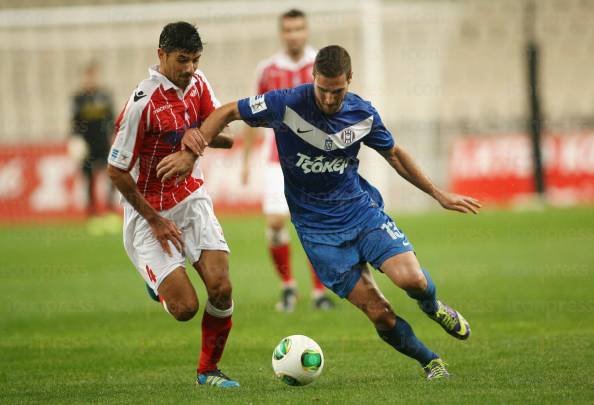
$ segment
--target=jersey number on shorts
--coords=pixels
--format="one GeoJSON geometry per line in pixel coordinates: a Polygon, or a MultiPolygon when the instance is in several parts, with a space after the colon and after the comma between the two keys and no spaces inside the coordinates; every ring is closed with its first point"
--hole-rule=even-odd
{"type": "Polygon", "coordinates": [[[147,273],[147,274],[150,280],[154,283],[156,283],[156,276],[152,270],[147,264],[145,268],[147,273]]]}
{"type": "MultiPolygon", "coordinates": [[[[393,240],[399,239],[403,239],[404,238],[404,234],[396,227],[395,223],[390,221],[391,222],[384,223],[381,227],[381,229],[385,230],[393,240]]],[[[408,245],[408,243],[403,243],[404,245],[408,245]]]]}

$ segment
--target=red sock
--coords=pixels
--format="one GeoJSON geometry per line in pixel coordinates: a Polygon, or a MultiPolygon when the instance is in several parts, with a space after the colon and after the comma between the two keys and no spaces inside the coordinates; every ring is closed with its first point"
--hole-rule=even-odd
{"type": "Polygon", "coordinates": [[[288,283],[293,280],[292,273],[290,265],[290,252],[288,243],[283,245],[269,246],[270,252],[274,262],[276,270],[284,283],[288,283]]]}
{"type": "Polygon", "coordinates": [[[312,283],[314,291],[323,292],[324,290],[324,286],[317,275],[311,263],[309,262],[308,261],[310,270],[311,271],[312,283]]]}
{"type": "Polygon", "coordinates": [[[202,320],[202,346],[198,370],[198,373],[202,373],[216,370],[219,361],[223,353],[228,336],[232,326],[231,316],[220,318],[212,315],[205,311],[202,320]]]}

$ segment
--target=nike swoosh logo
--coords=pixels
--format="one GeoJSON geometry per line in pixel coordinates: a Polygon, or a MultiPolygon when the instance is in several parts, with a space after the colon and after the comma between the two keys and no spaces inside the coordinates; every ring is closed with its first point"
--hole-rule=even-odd
{"type": "Polygon", "coordinates": [[[297,128],[297,132],[300,134],[311,132],[313,131],[313,129],[307,130],[302,130],[299,128],[297,128]]]}
{"type": "Polygon", "coordinates": [[[461,336],[463,336],[467,334],[467,327],[465,322],[461,318],[460,323],[460,329],[457,333],[461,336]]]}
{"type": "Polygon", "coordinates": [[[134,94],[134,102],[136,102],[142,98],[147,96],[146,95],[143,91],[140,91],[134,94]]]}

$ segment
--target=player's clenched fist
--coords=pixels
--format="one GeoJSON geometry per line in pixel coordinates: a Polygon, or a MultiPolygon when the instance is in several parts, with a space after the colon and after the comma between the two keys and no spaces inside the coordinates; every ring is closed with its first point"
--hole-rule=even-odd
{"type": "Polygon", "coordinates": [[[163,183],[177,175],[178,182],[186,178],[192,171],[195,161],[194,156],[186,151],[182,151],[169,155],[160,161],[157,167],[157,175],[163,183]]]}
{"type": "Polygon", "coordinates": [[[168,241],[171,241],[178,251],[182,253],[183,245],[182,232],[177,227],[174,222],[159,215],[148,221],[153,234],[158,241],[165,252],[171,257],[172,253],[168,241]]]}

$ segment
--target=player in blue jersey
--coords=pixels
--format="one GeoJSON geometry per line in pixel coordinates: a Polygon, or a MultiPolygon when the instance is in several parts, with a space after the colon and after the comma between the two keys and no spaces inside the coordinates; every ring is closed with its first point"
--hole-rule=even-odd
{"type": "Polygon", "coordinates": [[[436,298],[436,288],[427,271],[421,267],[415,255],[412,244],[383,209],[383,201],[379,192],[358,174],[358,152],[363,144],[376,150],[405,179],[437,200],[442,207],[464,213],[478,213],[481,206],[474,198],[446,193],[434,185],[402,147],[395,144],[391,133],[385,128],[379,115],[370,103],[347,91],[352,77],[350,58],[346,50],[338,46],[329,46],[319,51],[314,64],[314,82],[291,89],[272,91],[225,105],[211,114],[198,130],[189,130],[184,137],[185,151],[165,158],[158,166],[158,175],[166,179],[176,174],[185,175],[193,165],[195,154],[201,154],[208,142],[232,120],[244,120],[248,125],[274,128],[285,183],[285,192],[292,220],[307,255],[324,285],[362,310],[372,322],[381,338],[400,352],[418,361],[426,372],[427,379],[448,377],[448,372],[442,359],[419,340],[408,323],[394,312],[390,304],[377,287],[367,263],[386,275],[390,280],[418,302],[421,309],[451,335],[459,339],[468,339],[471,329],[462,315],[436,298]]]}

